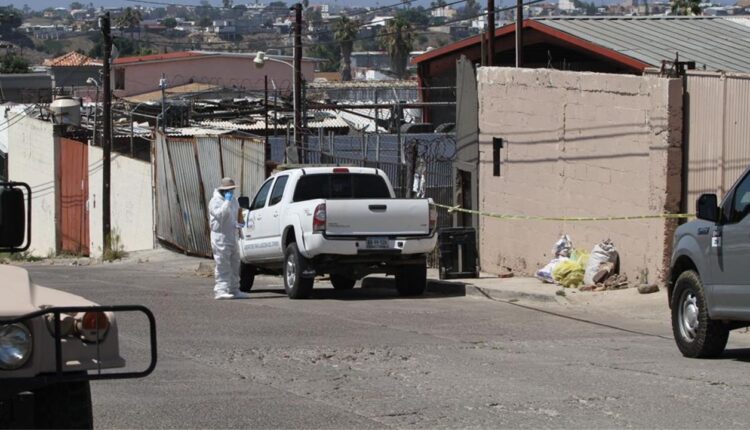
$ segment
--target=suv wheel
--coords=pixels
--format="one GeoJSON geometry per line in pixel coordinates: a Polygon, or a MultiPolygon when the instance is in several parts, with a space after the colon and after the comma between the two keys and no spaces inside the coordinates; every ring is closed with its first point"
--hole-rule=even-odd
{"type": "Polygon", "coordinates": [[[306,278],[302,276],[304,271],[308,264],[307,259],[299,253],[296,243],[291,243],[286,247],[283,270],[284,286],[289,298],[294,299],[305,299],[311,296],[314,278],[306,278]]]}
{"type": "Polygon", "coordinates": [[[34,426],[40,428],[93,429],[92,405],[91,401],[90,386],[88,381],[52,384],[34,391],[34,426]]]}
{"type": "Polygon", "coordinates": [[[423,294],[426,288],[426,280],[427,276],[426,263],[412,266],[406,266],[399,268],[395,275],[395,280],[397,291],[400,296],[418,296],[423,294]]]}
{"type": "Polygon", "coordinates": [[[347,277],[342,275],[334,274],[330,278],[334,289],[339,290],[348,290],[353,288],[356,284],[356,280],[347,277]]]}
{"type": "Polygon", "coordinates": [[[703,286],[699,276],[695,271],[690,270],[682,273],[677,279],[672,296],[672,302],[671,306],[673,334],[678,347],[684,356],[694,358],[703,358],[716,357],[722,353],[727,343],[729,332],[728,328],[723,322],[709,319],[703,286]]]}
{"type": "Polygon", "coordinates": [[[242,263],[240,271],[240,291],[247,293],[251,291],[253,285],[256,272],[256,268],[249,264],[242,263]]]}

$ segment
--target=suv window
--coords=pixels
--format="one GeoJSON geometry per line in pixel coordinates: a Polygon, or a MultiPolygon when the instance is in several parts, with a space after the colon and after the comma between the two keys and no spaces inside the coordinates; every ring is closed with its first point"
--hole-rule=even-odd
{"type": "Polygon", "coordinates": [[[288,180],[288,176],[278,176],[272,190],[269,202],[269,206],[275,205],[281,201],[285,188],[286,184],[288,180]]]}
{"type": "Polygon", "coordinates": [[[251,210],[258,209],[264,207],[270,189],[273,182],[273,178],[264,183],[256,195],[251,206],[251,210]]]}
{"type": "Polygon", "coordinates": [[[732,210],[729,219],[730,224],[739,222],[747,216],[750,212],[750,175],[747,175],[738,185],[735,189],[733,199],[732,210]]]}
{"type": "Polygon", "coordinates": [[[360,174],[334,173],[332,174],[313,174],[302,176],[297,183],[293,200],[296,202],[315,199],[362,199],[381,198],[386,199],[391,197],[386,181],[380,175],[372,174],[360,174]]]}

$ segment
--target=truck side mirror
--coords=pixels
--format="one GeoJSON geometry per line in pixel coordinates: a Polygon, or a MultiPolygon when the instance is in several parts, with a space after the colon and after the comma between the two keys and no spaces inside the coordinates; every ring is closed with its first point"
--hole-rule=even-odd
{"type": "Polygon", "coordinates": [[[698,199],[696,204],[697,212],[697,218],[700,219],[713,222],[717,222],[719,218],[718,200],[716,194],[702,194],[698,199]]]}
{"type": "Polygon", "coordinates": [[[29,204],[31,192],[30,188],[27,184],[17,183],[6,183],[4,182],[0,184],[0,251],[9,252],[13,252],[24,251],[28,249],[30,244],[30,213],[27,214],[25,206],[23,191],[18,186],[26,187],[29,204]]]}
{"type": "Polygon", "coordinates": [[[241,208],[249,210],[250,208],[250,202],[249,197],[245,196],[242,196],[238,198],[239,205],[241,208]]]}

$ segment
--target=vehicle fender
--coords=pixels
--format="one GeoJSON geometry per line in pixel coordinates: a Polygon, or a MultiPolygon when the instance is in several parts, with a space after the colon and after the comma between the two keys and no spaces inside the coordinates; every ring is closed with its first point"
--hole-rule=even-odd
{"type": "Polygon", "coordinates": [[[711,299],[712,289],[710,285],[706,283],[709,273],[709,269],[706,260],[707,256],[705,250],[701,249],[699,241],[692,235],[688,234],[681,236],[675,246],[670,265],[670,271],[668,287],[668,297],[670,305],[674,284],[682,270],[678,267],[678,262],[687,258],[691,261],[698,273],[704,283],[704,288],[706,299],[709,303],[709,310],[711,299]]]}
{"type": "Polygon", "coordinates": [[[308,255],[304,241],[304,237],[302,229],[302,224],[298,214],[291,214],[284,218],[283,226],[281,234],[282,242],[286,236],[287,231],[291,228],[295,229],[294,230],[295,236],[295,240],[297,244],[299,252],[304,256],[308,258],[308,255]]]}

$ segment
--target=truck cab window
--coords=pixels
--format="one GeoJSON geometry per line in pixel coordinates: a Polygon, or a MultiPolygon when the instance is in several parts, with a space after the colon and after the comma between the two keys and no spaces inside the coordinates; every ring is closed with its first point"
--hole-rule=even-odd
{"type": "Polygon", "coordinates": [[[269,206],[275,205],[281,201],[285,188],[286,184],[288,180],[288,176],[284,175],[286,176],[281,176],[277,177],[276,181],[272,190],[269,202],[269,206]]]}
{"type": "Polygon", "coordinates": [[[267,198],[272,184],[274,179],[272,179],[265,182],[258,192],[251,206],[251,210],[259,209],[264,207],[267,198]]]}
{"type": "Polygon", "coordinates": [[[750,176],[748,174],[736,188],[734,193],[732,209],[729,219],[729,223],[737,223],[743,220],[750,212],[750,176]]]}

